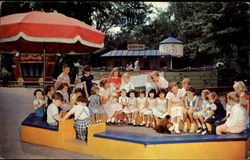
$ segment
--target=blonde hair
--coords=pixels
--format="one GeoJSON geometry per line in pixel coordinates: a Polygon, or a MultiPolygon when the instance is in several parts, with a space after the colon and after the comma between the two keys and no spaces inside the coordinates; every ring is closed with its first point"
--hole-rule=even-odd
{"type": "Polygon", "coordinates": [[[233,91],[235,92],[230,92],[227,94],[227,98],[229,101],[229,99],[234,102],[239,103],[240,100],[240,96],[237,92],[233,91]]]}
{"type": "Polygon", "coordinates": [[[130,77],[129,73],[124,73],[122,77],[123,81],[125,77],[131,78],[130,77]]]}
{"type": "Polygon", "coordinates": [[[113,68],[110,74],[111,78],[112,77],[114,76],[114,72],[118,72],[118,77],[121,77],[121,73],[119,68],[118,67],[114,67],[116,68],[113,68]]]}
{"type": "Polygon", "coordinates": [[[191,80],[190,79],[186,77],[186,79],[185,77],[182,81],[182,83],[188,83],[190,85],[191,80]]]}
{"type": "Polygon", "coordinates": [[[178,84],[175,82],[170,82],[169,85],[169,90],[171,91],[173,87],[177,86],[178,88],[178,84]]]}
{"type": "Polygon", "coordinates": [[[160,75],[158,71],[154,71],[150,74],[153,76],[159,77],[160,75]]]}
{"type": "Polygon", "coordinates": [[[234,90],[238,90],[244,92],[247,90],[246,85],[243,83],[245,82],[239,81],[237,82],[233,85],[234,90]]]}
{"type": "Polygon", "coordinates": [[[202,90],[201,94],[204,93],[206,101],[207,99],[208,101],[208,96],[210,93],[210,91],[206,89],[205,89],[203,90],[202,90]]]}
{"type": "Polygon", "coordinates": [[[210,96],[212,100],[214,100],[215,103],[219,103],[220,101],[217,94],[214,92],[210,92],[209,95],[210,96]]]}
{"type": "Polygon", "coordinates": [[[92,95],[98,94],[97,93],[97,92],[99,89],[99,87],[92,87],[91,90],[92,95]]]}

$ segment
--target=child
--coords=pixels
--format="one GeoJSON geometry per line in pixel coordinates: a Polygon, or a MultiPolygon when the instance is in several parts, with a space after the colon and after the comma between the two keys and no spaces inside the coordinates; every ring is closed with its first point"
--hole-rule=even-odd
{"type": "Polygon", "coordinates": [[[122,82],[120,88],[120,90],[125,89],[127,93],[132,89],[134,89],[134,85],[132,82],[131,84],[130,77],[129,73],[124,73],[124,75],[122,77],[122,82]]]}
{"type": "Polygon", "coordinates": [[[89,65],[85,65],[83,70],[82,72],[81,83],[82,81],[85,85],[86,83],[87,94],[88,92],[87,96],[88,98],[91,94],[92,81],[94,78],[95,77],[91,74],[91,70],[89,65]]]}
{"type": "Polygon", "coordinates": [[[112,68],[114,69],[112,70],[108,79],[109,84],[113,86],[115,89],[118,96],[119,94],[119,92],[120,86],[122,82],[121,73],[119,68],[118,67],[114,67],[116,68],[112,68]]]}
{"type": "MultiPolygon", "coordinates": [[[[129,100],[127,96],[126,97],[127,93],[125,89],[122,89],[121,91],[121,95],[118,100],[118,101],[122,106],[123,110],[122,110],[123,112],[124,108],[126,108],[128,104],[128,100],[129,100]]],[[[126,116],[123,120],[123,123],[126,123],[126,119],[127,121],[126,116]]]]}
{"type": "Polygon", "coordinates": [[[138,109],[136,105],[137,101],[135,96],[136,92],[136,91],[132,89],[132,90],[129,91],[129,97],[130,95],[129,99],[128,106],[123,110],[128,118],[129,122],[128,123],[129,125],[133,124],[135,127],[136,123],[137,113],[138,109]]]}
{"type": "Polygon", "coordinates": [[[100,83],[100,99],[101,105],[103,105],[104,110],[106,113],[108,118],[106,123],[109,124],[110,122],[114,123],[115,119],[118,114],[122,109],[122,105],[116,102],[116,99],[113,97],[116,96],[115,88],[114,88],[108,83],[108,79],[104,78],[106,79],[101,80],[100,83]]]}
{"type": "MultiPolygon", "coordinates": [[[[190,86],[191,88],[191,83],[189,78],[184,78],[182,81],[182,90],[181,88],[182,95],[186,96],[184,95],[186,95],[186,91],[190,86]]],[[[186,132],[187,132],[187,125],[188,127],[187,122],[187,115],[188,117],[187,113],[188,115],[186,108],[184,108],[183,119],[184,124],[183,131],[186,132]]],[[[185,97],[184,98],[185,100],[185,97]]]]}
{"type": "Polygon", "coordinates": [[[153,80],[156,84],[156,94],[158,94],[159,89],[164,89],[167,94],[168,90],[169,82],[163,77],[161,77],[158,71],[153,71],[152,74],[152,78],[153,80]]]}
{"type": "Polygon", "coordinates": [[[139,116],[142,117],[142,124],[141,122],[140,126],[145,126],[145,116],[144,114],[146,110],[146,94],[145,90],[141,89],[140,91],[139,89],[139,97],[137,99],[137,105],[139,116]]]}
{"type": "MultiPolygon", "coordinates": [[[[187,95],[184,100],[185,102],[185,108],[187,112],[189,120],[190,120],[190,128],[189,132],[192,133],[195,131],[194,115],[193,114],[199,111],[199,106],[198,108],[199,103],[199,99],[198,98],[195,94],[195,89],[191,87],[186,90],[186,95],[187,95]]],[[[200,122],[199,124],[198,122],[197,124],[200,129],[201,125],[200,122]]],[[[184,130],[185,128],[182,130],[185,132],[187,132],[187,130],[184,130]]]]}
{"type": "Polygon", "coordinates": [[[45,111],[45,106],[47,105],[47,101],[43,99],[43,91],[39,89],[35,90],[34,93],[35,99],[33,100],[33,104],[35,111],[35,113],[36,117],[40,117],[43,118],[45,111]]]}
{"type": "Polygon", "coordinates": [[[209,99],[208,96],[210,93],[210,91],[206,89],[204,90],[202,90],[201,94],[202,102],[200,107],[200,111],[199,112],[194,114],[194,118],[197,119],[199,119],[195,121],[197,122],[198,120],[200,120],[198,121],[202,123],[202,127],[199,127],[197,131],[197,133],[200,133],[206,130],[206,126],[204,120],[205,119],[207,119],[209,115],[210,109],[210,104],[208,100],[209,99]]]}
{"type": "Polygon", "coordinates": [[[156,132],[160,133],[164,133],[171,134],[171,133],[167,127],[167,124],[171,123],[170,122],[170,115],[166,115],[166,117],[165,117],[160,121],[158,125],[154,126],[153,129],[157,131],[156,132]]]}
{"type": "Polygon", "coordinates": [[[146,90],[146,95],[148,95],[148,94],[151,89],[155,89],[156,88],[156,84],[154,83],[152,78],[152,74],[149,74],[147,78],[147,82],[145,86],[146,90]]]}
{"type": "Polygon", "coordinates": [[[160,119],[165,118],[168,113],[167,112],[167,99],[165,98],[166,94],[165,90],[164,89],[160,89],[159,92],[159,96],[160,97],[156,98],[155,102],[155,106],[157,107],[153,108],[153,114],[155,118],[156,123],[158,126],[160,119]]]}
{"type": "Polygon", "coordinates": [[[71,109],[72,105],[69,100],[68,88],[68,84],[66,83],[61,83],[57,91],[55,92],[62,94],[62,95],[64,99],[62,106],[60,107],[62,110],[62,116],[69,110],[71,109]]]}
{"type": "Polygon", "coordinates": [[[55,93],[52,98],[53,99],[51,104],[48,106],[47,113],[47,122],[49,125],[56,126],[58,125],[58,121],[61,120],[61,116],[60,118],[58,107],[60,107],[63,101],[64,100],[62,95],[59,93],[55,93]]]}
{"type": "Polygon", "coordinates": [[[63,71],[58,77],[55,84],[55,88],[58,89],[61,83],[67,83],[69,87],[70,85],[70,78],[68,74],[69,74],[70,70],[70,68],[68,64],[64,64],[62,68],[63,71]]]}
{"type": "Polygon", "coordinates": [[[185,77],[182,81],[182,87],[181,91],[184,92],[181,94],[185,95],[186,94],[186,90],[191,87],[191,80],[190,79],[186,77],[186,79],[185,77]]]}
{"type": "Polygon", "coordinates": [[[80,96],[82,95],[82,89],[80,88],[76,88],[74,91],[74,93],[71,98],[71,104],[74,105],[76,104],[76,99],[80,96]]]}
{"type": "Polygon", "coordinates": [[[169,91],[166,97],[168,100],[168,111],[169,111],[172,118],[173,126],[168,129],[171,131],[175,130],[174,131],[179,134],[180,133],[179,128],[179,124],[181,119],[183,119],[184,100],[183,97],[184,97],[183,92],[182,93],[177,84],[178,83],[172,82],[171,82],[170,85],[170,93],[169,91]]]}
{"type": "Polygon", "coordinates": [[[147,118],[145,118],[147,122],[146,127],[148,128],[150,123],[150,119],[151,117],[152,127],[156,126],[155,125],[155,121],[154,119],[155,119],[153,115],[153,110],[155,107],[155,98],[156,92],[155,94],[155,89],[151,89],[148,94],[148,96],[146,104],[146,109],[144,113],[146,117],[147,118]]]}
{"type": "Polygon", "coordinates": [[[210,107],[213,111],[213,115],[209,115],[209,118],[205,119],[206,127],[207,125],[207,130],[203,131],[202,133],[203,135],[207,133],[208,132],[210,134],[215,134],[215,131],[212,130],[212,125],[216,122],[214,121],[221,120],[226,116],[226,112],[223,106],[218,98],[217,94],[214,92],[210,93],[209,96],[210,107]]]}
{"type": "Polygon", "coordinates": [[[239,133],[246,129],[248,125],[248,118],[249,118],[245,109],[241,106],[240,101],[240,95],[236,92],[231,92],[227,94],[228,103],[232,106],[232,108],[231,113],[229,117],[226,121],[225,124],[221,125],[216,128],[216,134],[229,133],[239,133]]]}
{"type": "Polygon", "coordinates": [[[249,106],[250,102],[249,104],[250,96],[244,92],[248,91],[247,90],[247,88],[245,84],[243,83],[245,82],[240,81],[236,82],[233,86],[234,90],[239,94],[240,94],[240,96],[246,100],[246,105],[242,106],[247,110],[248,116],[250,116],[250,112],[249,110],[250,104],[249,106]]]}
{"type": "Polygon", "coordinates": [[[51,85],[47,85],[45,88],[45,98],[47,102],[47,106],[51,104],[52,102],[52,96],[54,93],[54,87],[51,85]]]}
{"type": "Polygon", "coordinates": [[[96,123],[98,123],[102,122],[103,115],[105,114],[105,113],[101,105],[100,104],[99,88],[100,87],[92,87],[91,90],[91,96],[89,98],[89,106],[91,114],[92,115],[94,114],[95,119],[96,123]]]}
{"type": "Polygon", "coordinates": [[[63,117],[63,120],[66,120],[70,115],[74,114],[75,120],[75,126],[77,134],[77,138],[81,140],[86,140],[87,136],[87,129],[88,125],[92,123],[92,121],[90,119],[90,115],[88,107],[86,106],[88,102],[87,98],[83,97],[84,96],[79,96],[76,101],[77,105],[74,105],[72,109],[63,117]]]}

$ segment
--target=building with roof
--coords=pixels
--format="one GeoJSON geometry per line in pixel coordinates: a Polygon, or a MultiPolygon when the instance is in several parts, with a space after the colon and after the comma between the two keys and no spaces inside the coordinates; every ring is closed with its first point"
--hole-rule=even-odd
{"type": "Polygon", "coordinates": [[[183,42],[180,41],[170,36],[166,39],[160,42],[159,49],[160,50],[145,50],[145,45],[143,44],[134,44],[128,45],[128,50],[113,50],[106,53],[100,56],[107,60],[107,66],[105,66],[109,68],[118,67],[126,67],[128,63],[129,64],[133,64],[133,66],[137,58],[139,58],[140,65],[140,69],[143,70],[162,70],[165,68],[172,68],[172,58],[175,57],[182,57],[183,55],[183,42]]]}

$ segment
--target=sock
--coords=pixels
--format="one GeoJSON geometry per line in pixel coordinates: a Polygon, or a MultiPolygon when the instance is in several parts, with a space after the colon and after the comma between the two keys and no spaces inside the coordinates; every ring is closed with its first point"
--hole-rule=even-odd
{"type": "Polygon", "coordinates": [[[115,118],[112,118],[111,120],[112,124],[115,120],[115,118]]]}
{"type": "Polygon", "coordinates": [[[206,128],[205,124],[202,124],[202,128],[205,129],[206,129],[206,128]]]}
{"type": "Polygon", "coordinates": [[[200,123],[197,124],[199,129],[200,128],[202,127],[200,123]]]}

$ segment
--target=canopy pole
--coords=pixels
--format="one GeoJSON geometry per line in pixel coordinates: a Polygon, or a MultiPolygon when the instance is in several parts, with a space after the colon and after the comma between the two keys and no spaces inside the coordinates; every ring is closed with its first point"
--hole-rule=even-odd
{"type": "MultiPolygon", "coordinates": [[[[46,67],[46,62],[45,51],[45,47],[44,42],[42,42],[43,46],[43,90],[45,90],[45,76],[46,78],[45,73],[46,75],[46,69],[45,71],[46,67]]],[[[45,97],[45,96],[44,95],[44,97],[45,97]]]]}

